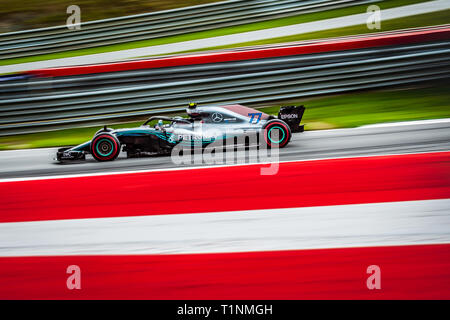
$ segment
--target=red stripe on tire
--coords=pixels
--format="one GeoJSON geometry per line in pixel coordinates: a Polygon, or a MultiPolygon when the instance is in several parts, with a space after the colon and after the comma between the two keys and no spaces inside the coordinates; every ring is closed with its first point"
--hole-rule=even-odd
{"type": "Polygon", "coordinates": [[[289,129],[287,126],[280,122],[277,122],[273,124],[269,124],[265,129],[264,136],[266,142],[270,147],[272,144],[271,142],[269,143],[267,135],[268,133],[268,129],[272,126],[278,125],[283,126],[286,132],[286,137],[287,137],[283,144],[279,145],[280,149],[281,148],[287,144],[290,139],[289,138],[289,129]]]}
{"type": "Polygon", "coordinates": [[[112,158],[119,152],[117,143],[116,143],[115,139],[110,139],[112,138],[108,135],[100,135],[96,137],[95,137],[91,144],[94,146],[96,141],[101,138],[106,138],[114,143],[114,146],[115,150],[110,156],[106,157],[101,156],[96,153],[95,147],[92,148],[92,152],[96,154],[97,157],[102,159],[103,160],[108,160],[112,158]]]}

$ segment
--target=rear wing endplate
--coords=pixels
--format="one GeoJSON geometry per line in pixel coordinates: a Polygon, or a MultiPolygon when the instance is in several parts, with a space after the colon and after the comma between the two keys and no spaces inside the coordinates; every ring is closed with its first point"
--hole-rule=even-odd
{"type": "Polygon", "coordinates": [[[282,120],[288,124],[292,132],[303,132],[304,130],[304,125],[300,125],[301,120],[303,116],[305,109],[306,108],[302,105],[298,106],[289,106],[281,107],[278,114],[278,119],[282,120]]]}

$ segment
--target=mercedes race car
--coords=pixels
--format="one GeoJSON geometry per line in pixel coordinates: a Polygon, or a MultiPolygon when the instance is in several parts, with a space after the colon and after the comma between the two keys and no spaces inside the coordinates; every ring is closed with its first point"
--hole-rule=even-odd
{"type": "Polygon", "coordinates": [[[152,116],[139,127],[123,129],[113,129],[105,126],[94,134],[91,140],[74,147],[59,148],[56,155],[56,160],[63,162],[69,160],[84,160],[88,152],[98,161],[110,161],[117,158],[121,150],[126,152],[128,158],[157,155],[169,155],[174,147],[180,144],[190,146],[194,143],[200,144],[204,147],[218,140],[237,141],[236,138],[256,134],[260,135],[263,139],[258,139],[257,144],[264,143],[268,148],[275,147],[284,148],[291,139],[293,132],[304,132],[304,127],[300,123],[305,110],[304,106],[293,106],[283,107],[279,110],[278,117],[266,114],[260,111],[241,105],[207,106],[201,107],[191,102],[186,110],[188,118],[178,117],[152,116]]]}

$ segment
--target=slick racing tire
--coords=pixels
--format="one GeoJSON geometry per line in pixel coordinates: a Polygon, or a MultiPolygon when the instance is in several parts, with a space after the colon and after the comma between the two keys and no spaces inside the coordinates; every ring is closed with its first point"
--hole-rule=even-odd
{"type": "Polygon", "coordinates": [[[116,136],[108,132],[104,132],[97,135],[95,135],[91,142],[91,153],[94,158],[98,161],[111,161],[117,158],[120,152],[120,143],[116,136]]]}
{"type": "Polygon", "coordinates": [[[292,133],[289,127],[283,120],[274,119],[269,121],[264,125],[263,130],[264,141],[268,148],[275,147],[282,148],[286,146],[291,139],[292,133]]]}

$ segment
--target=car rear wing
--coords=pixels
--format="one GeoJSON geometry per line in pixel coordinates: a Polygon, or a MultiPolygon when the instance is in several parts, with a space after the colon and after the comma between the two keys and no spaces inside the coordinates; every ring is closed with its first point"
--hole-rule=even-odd
{"type": "Polygon", "coordinates": [[[302,105],[298,106],[289,106],[281,107],[278,114],[278,119],[282,120],[288,124],[292,132],[303,132],[304,130],[304,125],[300,125],[301,120],[303,116],[305,109],[306,108],[302,105]]]}

